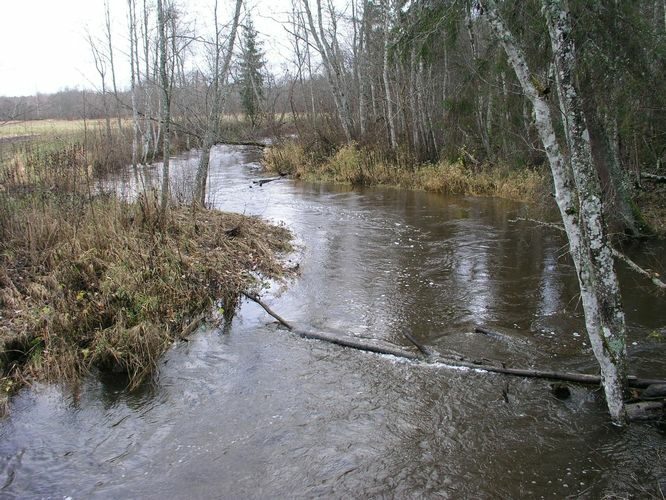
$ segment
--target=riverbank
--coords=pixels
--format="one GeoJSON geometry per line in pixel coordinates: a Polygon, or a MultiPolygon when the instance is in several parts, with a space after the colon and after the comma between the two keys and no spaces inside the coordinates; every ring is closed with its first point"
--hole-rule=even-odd
{"type": "MultiPolygon", "coordinates": [[[[538,204],[550,199],[552,182],[549,171],[544,169],[519,169],[495,165],[469,165],[462,156],[456,163],[442,160],[436,163],[418,164],[407,157],[388,160],[372,150],[354,145],[343,146],[328,153],[307,148],[297,140],[283,141],[264,150],[263,163],[268,171],[290,175],[298,179],[368,186],[372,185],[396,187],[452,195],[463,195],[496,197],[533,204],[538,204]]],[[[634,201],[650,231],[658,238],[666,238],[666,184],[644,181],[635,194],[634,201]]]]}
{"type": "Polygon", "coordinates": [[[353,145],[344,146],[328,155],[313,152],[297,141],[286,141],[265,150],[263,160],[265,166],[269,171],[292,175],[296,178],[313,181],[326,181],[354,185],[374,185],[389,186],[455,195],[489,196],[528,202],[543,198],[549,191],[548,177],[540,170],[526,169],[520,170],[502,167],[469,166],[462,158],[455,162],[440,161],[436,163],[416,164],[408,158],[386,159],[376,152],[353,145]]]}
{"type": "Polygon", "coordinates": [[[291,236],[286,228],[268,224],[255,217],[174,205],[165,217],[158,209],[158,196],[149,193],[130,203],[111,195],[95,194],[89,183],[88,166],[77,160],[75,148],[62,154],[57,168],[47,174],[3,177],[0,195],[0,388],[3,399],[33,380],[72,381],[93,369],[127,373],[129,386],[134,388],[153,371],[158,358],[174,341],[193,331],[201,318],[212,313],[230,317],[241,293],[259,288],[265,279],[279,279],[287,273],[279,255],[289,251],[291,236]]]}

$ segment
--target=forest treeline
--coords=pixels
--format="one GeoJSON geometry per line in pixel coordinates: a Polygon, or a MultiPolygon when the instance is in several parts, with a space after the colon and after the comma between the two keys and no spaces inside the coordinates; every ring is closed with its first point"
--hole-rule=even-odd
{"type": "MultiPolygon", "coordinates": [[[[210,16],[215,27],[204,33],[188,16],[186,5],[164,1],[164,25],[167,44],[164,62],[159,57],[157,4],[129,0],[126,7],[131,13],[126,33],[114,33],[107,14],[106,34],[89,41],[98,69],[99,91],[67,90],[51,95],[0,99],[0,119],[131,117],[135,109],[141,150],[155,149],[160,133],[160,109],[165,98],[170,104],[171,133],[187,134],[203,145],[215,102],[213,88],[218,87],[218,122],[246,116],[252,127],[269,133],[297,132],[301,138],[332,150],[339,144],[353,143],[396,155],[407,153],[413,162],[463,161],[473,166],[491,164],[533,169],[547,160],[536,130],[530,103],[475,0],[422,1],[353,0],[349,2],[293,1],[285,27],[291,42],[290,64],[278,74],[267,65],[264,45],[273,43],[269,34],[258,34],[247,11],[243,8],[239,22],[241,29],[226,70],[221,64],[228,51],[229,26],[221,23],[232,16],[232,6],[219,4],[210,16]],[[118,89],[115,67],[129,64],[132,69],[131,89],[118,89]],[[112,39],[130,39],[130,55],[113,48],[112,39]],[[160,71],[166,70],[165,86],[160,71]]],[[[634,199],[642,172],[662,174],[666,143],[666,56],[666,7],[661,0],[639,0],[631,2],[569,0],[576,51],[575,79],[583,100],[595,163],[623,230],[636,236],[644,230],[634,199]]],[[[559,104],[554,89],[556,77],[547,30],[538,0],[500,3],[498,7],[530,64],[532,83],[556,109],[559,104]]],[[[565,133],[561,113],[557,113],[557,133],[565,133]]],[[[215,135],[235,135],[222,125],[215,135]]]]}

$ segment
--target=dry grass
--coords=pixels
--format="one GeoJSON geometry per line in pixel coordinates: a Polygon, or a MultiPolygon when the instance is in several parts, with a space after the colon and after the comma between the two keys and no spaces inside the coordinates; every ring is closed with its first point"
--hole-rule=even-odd
{"type": "Polygon", "coordinates": [[[414,164],[406,156],[391,160],[384,158],[381,154],[354,146],[343,146],[331,155],[322,157],[308,151],[303,144],[295,141],[289,141],[267,149],[264,154],[264,163],[269,170],[288,173],[307,180],[322,180],[355,185],[384,185],[449,194],[484,196],[493,196],[522,201],[532,201],[542,196],[545,192],[545,177],[537,171],[524,169],[518,170],[495,166],[487,166],[474,170],[464,165],[462,161],[454,162],[441,161],[435,164],[414,164]]]}
{"type": "MultiPolygon", "coordinates": [[[[35,170],[42,170],[34,173],[51,173],[60,168],[59,161],[63,151],[75,147],[79,149],[80,160],[85,163],[97,173],[116,171],[126,167],[131,161],[131,143],[126,140],[124,133],[116,128],[109,138],[103,128],[89,127],[86,131],[73,127],[69,129],[56,129],[58,133],[36,133],[31,135],[17,136],[15,140],[2,141],[0,136],[0,169],[6,172],[8,167],[10,171],[20,170],[29,164],[35,170]]],[[[4,138],[11,139],[11,135],[4,138]]]]}
{"type": "MultiPolygon", "coordinates": [[[[60,120],[49,119],[45,120],[34,120],[5,122],[0,125],[0,138],[5,137],[12,137],[29,135],[34,136],[58,136],[73,133],[82,134],[86,128],[93,130],[101,128],[105,126],[105,120],[101,119],[89,120],[60,120]]],[[[117,129],[117,120],[113,119],[111,122],[112,129],[117,129]]],[[[124,120],[124,125],[129,123],[128,120],[124,120]]]]}
{"type": "Polygon", "coordinates": [[[280,277],[284,271],[276,255],[289,249],[290,232],[252,217],[175,206],[166,218],[158,212],[157,194],[148,194],[131,204],[103,194],[91,195],[91,170],[77,145],[54,154],[35,155],[3,172],[0,194],[0,378],[0,387],[6,394],[30,379],[72,380],[94,367],[127,372],[134,387],[151,372],[157,359],[197,315],[212,311],[214,305],[231,315],[241,291],[262,285],[260,279],[280,277]]]}

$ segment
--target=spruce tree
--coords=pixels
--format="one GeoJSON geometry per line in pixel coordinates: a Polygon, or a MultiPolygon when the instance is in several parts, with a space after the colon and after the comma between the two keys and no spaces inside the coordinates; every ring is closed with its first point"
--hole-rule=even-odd
{"type": "Polygon", "coordinates": [[[241,104],[253,128],[259,124],[261,115],[262,105],[264,98],[264,77],[262,73],[265,64],[264,59],[264,54],[261,48],[261,44],[257,39],[258,34],[253,25],[252,19],[248,17],[247,23],[243,26],[241,44],[242,51],[240,65],[240,80],[239,78],[241,104]]]}

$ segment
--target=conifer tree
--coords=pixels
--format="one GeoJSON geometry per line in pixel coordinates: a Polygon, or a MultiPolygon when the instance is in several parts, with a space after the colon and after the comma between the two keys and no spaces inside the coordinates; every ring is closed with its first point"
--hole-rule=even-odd
{"type": "Polygon", "coordinates": [[[239,78],[241,103],[245,113],[253,128],[259,124],[262,110],[262,105],[264,98],[264,82],[263,69],[265,64],[264,59],[264,54],[261,48],[261,44],[257,39],[258,34],[253,25],[252,19],[249,16],[247,22],[243,27],[241,44],[242,52],[240,64],[240,80],[239,78]]]}

